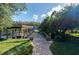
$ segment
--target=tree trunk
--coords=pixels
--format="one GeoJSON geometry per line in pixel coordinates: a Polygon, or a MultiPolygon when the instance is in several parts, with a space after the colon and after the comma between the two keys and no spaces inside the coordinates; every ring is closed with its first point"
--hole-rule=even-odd
{"type": "Polygon", "coordinates": [[[0,31],[0,39],[1,37],[1,29],[0,31]]]}
{"type": "Polygon", "coordinates": [[[63,28],[62,34],[66,34],[65,33],[67,29],[66,27],[64,30],[63,28]]]}

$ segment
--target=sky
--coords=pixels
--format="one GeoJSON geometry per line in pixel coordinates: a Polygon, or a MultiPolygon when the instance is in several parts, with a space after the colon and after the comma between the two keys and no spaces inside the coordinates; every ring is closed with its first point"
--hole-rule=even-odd
{"type": "Polygon", "coordinates": [[[21,21],[34,22],[42,22],[46,16],[50,16],[51,14],[54,10],[58,11],[62,9],[64,5],[63,3],[28,3],[27,5],[26,3],[27,11],[22,11],[19,15],[15,15],[11,18],[15,21],[21,21]]]}

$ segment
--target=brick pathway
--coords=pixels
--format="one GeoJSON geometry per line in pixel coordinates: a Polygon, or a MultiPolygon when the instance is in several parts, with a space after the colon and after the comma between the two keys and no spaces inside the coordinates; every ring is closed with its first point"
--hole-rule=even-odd
{"type": "Polygon", "coordinates": [[[44,37],[41,35],[37,33],[33,33],[33,38],[34,38],[33,42],[33,46],[34,46],[32,55],[52,55],[52,54],[49,48],[50,44],[50,42],[46,41],[44,37]]]}

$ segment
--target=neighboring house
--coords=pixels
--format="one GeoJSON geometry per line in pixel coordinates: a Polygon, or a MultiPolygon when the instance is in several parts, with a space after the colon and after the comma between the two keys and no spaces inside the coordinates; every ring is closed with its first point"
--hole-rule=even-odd
{"type": "Polygon", "coordinates": [[[8,39],[9,37],[12,38],[26,38],[28,34],[29,35],[32,31],[33,26],[28,25],[24,24],[16,24],[11,27],[6,29],[10,30],[9,34],[10,32],[10,35],[8,35],[8,39]]]}

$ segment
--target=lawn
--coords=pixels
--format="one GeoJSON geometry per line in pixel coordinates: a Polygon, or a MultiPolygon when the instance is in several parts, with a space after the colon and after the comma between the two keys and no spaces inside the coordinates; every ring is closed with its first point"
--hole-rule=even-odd
{"type": "Polygon", "coordinates": [[[79,33],[70,33],[70,35],[74,36],[79,37],[79,33]]]}
{"type": "Polygon", "coordinates": [[[53,54],[58,55],[79,55],[79,43],[66,42],[53,42],[53,43],[50,47],[51,50],[53,54]]]}
{"type": "Polygon", "coordinates": [[[79,37],[79,33],[76,33],[66,32],[66,34],[69,34],[76,37],[79,37]]]}
{"type": "Polygon", "coordinates": [[[66,32],[66,34],[70,34],[70,37],[64,38],[67,40],[62,42],[63,41],[55,41],[51,44],[50,48],[53,54],[60,55],[79,55],[79,33],[72,33],[66,32]]]}
{"type": "MultiPolygon", "coordinates": [[[[26,50],[30,48],[28,46],[31,46],[32,47],[31,41],[25,39],[8,39],[8,40],[2,41],[0,42],[0,54],[19,54],[17,52],[19,52],[20,49],[20,53],[23,50],[23,48],[27,47],[26,50]],[[13,52],[16,52],[16,53],[13,53],[13,52]],[[9,51],[10,51],[10,52],[9,51]],[[9,53],[8,52],[9,52],[9,53]]],[[[32,49],[31,49],[32,50],[32,49]]],[[[21,53],[20,54],[21,54],[21,53]]],[[[22,54],[23,54],[23,53],[22,54]]]]}

